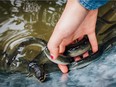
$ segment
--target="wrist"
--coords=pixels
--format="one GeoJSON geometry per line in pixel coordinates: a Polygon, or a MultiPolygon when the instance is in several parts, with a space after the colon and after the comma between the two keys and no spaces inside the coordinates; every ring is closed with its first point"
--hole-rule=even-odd
{"type": "Polygon", "coordinates": [[[82,6],[80,2],[78,1],[80,0],[67,0],[67,4],[69,4],[73,6],[77,6],[76,7],[78,6],[78,10],[79,9],[84,12],[87,13],[88,13],[89,10],[82,6]]]}

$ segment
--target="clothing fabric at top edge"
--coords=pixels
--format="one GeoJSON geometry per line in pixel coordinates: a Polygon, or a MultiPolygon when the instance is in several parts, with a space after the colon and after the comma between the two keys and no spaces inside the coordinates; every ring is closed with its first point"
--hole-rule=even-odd
{"type": "Polygon", "coordinates": [[[102,6],[108,2],[110,0],[79,0],[79,3],[84,7],[89,10],[94,10],[102,6]]]}

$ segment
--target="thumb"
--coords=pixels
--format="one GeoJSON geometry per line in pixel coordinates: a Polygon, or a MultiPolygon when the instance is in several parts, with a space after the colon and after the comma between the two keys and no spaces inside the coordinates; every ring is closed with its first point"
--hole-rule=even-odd
{"type": "Polygon", "coordinates": [[[60,45],[63,39],[63,37],[60,37],[64,35],[59,36],[58,38],[58,32],[56,32],[54,31],[48,42],[47,46],[50,52],[50,55],[52,59],[56,59],[58,57],[60,48],[60,45]]]}
{"type": "Polygon", "coordinates": [[[59,50],[58,52],[59,49],[57,48],[53,48],[55,49],[51,49],[50,52],[50,57],[55,60],[55,58],[56,60],[59,54],[59,50]]]}
{"type": "Polygon", "coordinates": [[[58,64],[59,69],[63,72],[61,73],[65,73],[64,74],[68,72],[68,67],[65,65],[58,64]]]}

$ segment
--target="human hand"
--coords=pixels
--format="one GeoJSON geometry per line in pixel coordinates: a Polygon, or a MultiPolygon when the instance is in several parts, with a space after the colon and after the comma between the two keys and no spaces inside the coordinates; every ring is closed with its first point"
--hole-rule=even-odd
{"type": "MultiPolygon", "coordinates": [[[[66,46],[72,42],[77,39],[79,40],[85,35],[87,35],[91,44],[93,52],[96,52],[98,50],[96,37],[95,32],[95,28],[97,15],[98,11],[97,10],[89,11],[88,11],[80,5],[77,1],[78,0],[69,0],[67,3],[66,7],[60,19],[57,24],[51,37],[48,43],[48,49],[50,50],[51,56],[54,59],[56,59],[59,54],[64,52],[66,46]],[[88,21],[89,19],[89,23],[88,21]]],[[[68,71],[68,70],[67,66],[63,65],[58,65],[61,70],[63,73],[67,73],[68,71]]],[[[82,55],[85,57],[88,56],[87,52],[86,54],[82,55]]]]}
{"type": "MultiPolygon", "coordinates": [[[[86,17],[75,33],[71,36],[68,37],[64,39],[60,45],[60,49],[59,53],[63,53],[65,49],[65,45],[66,46],[73,41],[77,39],[80,40],[82,39],[84,35],[87,35],[89,39],[92,49],[93,53],[94,53],[98,50],[98,46],[96,37],[95,32],[95,28],[97,16],[98,10],[93,10],[95,11],[89,11],[88,15],[86,17]],[[89,19],[89,23],[88,21],[89,19]]],[[[58,65],[61,70],[63,73],[67,73],[68,71],[68,67],[64,65],[59,65],[61,64],[58,65]]],[[[83,58],[87,57],[88,56],[89,56],[88,52],[87,52],[83,54],[83,58]]],[[[76,57],[75,60],[75,61],[79,61],[81,58],[80,57],[76,57]]]]}

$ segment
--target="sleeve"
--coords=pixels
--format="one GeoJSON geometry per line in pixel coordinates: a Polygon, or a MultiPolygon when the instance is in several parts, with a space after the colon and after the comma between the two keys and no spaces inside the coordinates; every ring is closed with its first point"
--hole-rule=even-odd
{"type": "Polygon", "coordinates": [[[108,2],[110,0],[79,0],[79,3],[84,7],[89,10],[94,10],[102,6],[108,2]]]}

